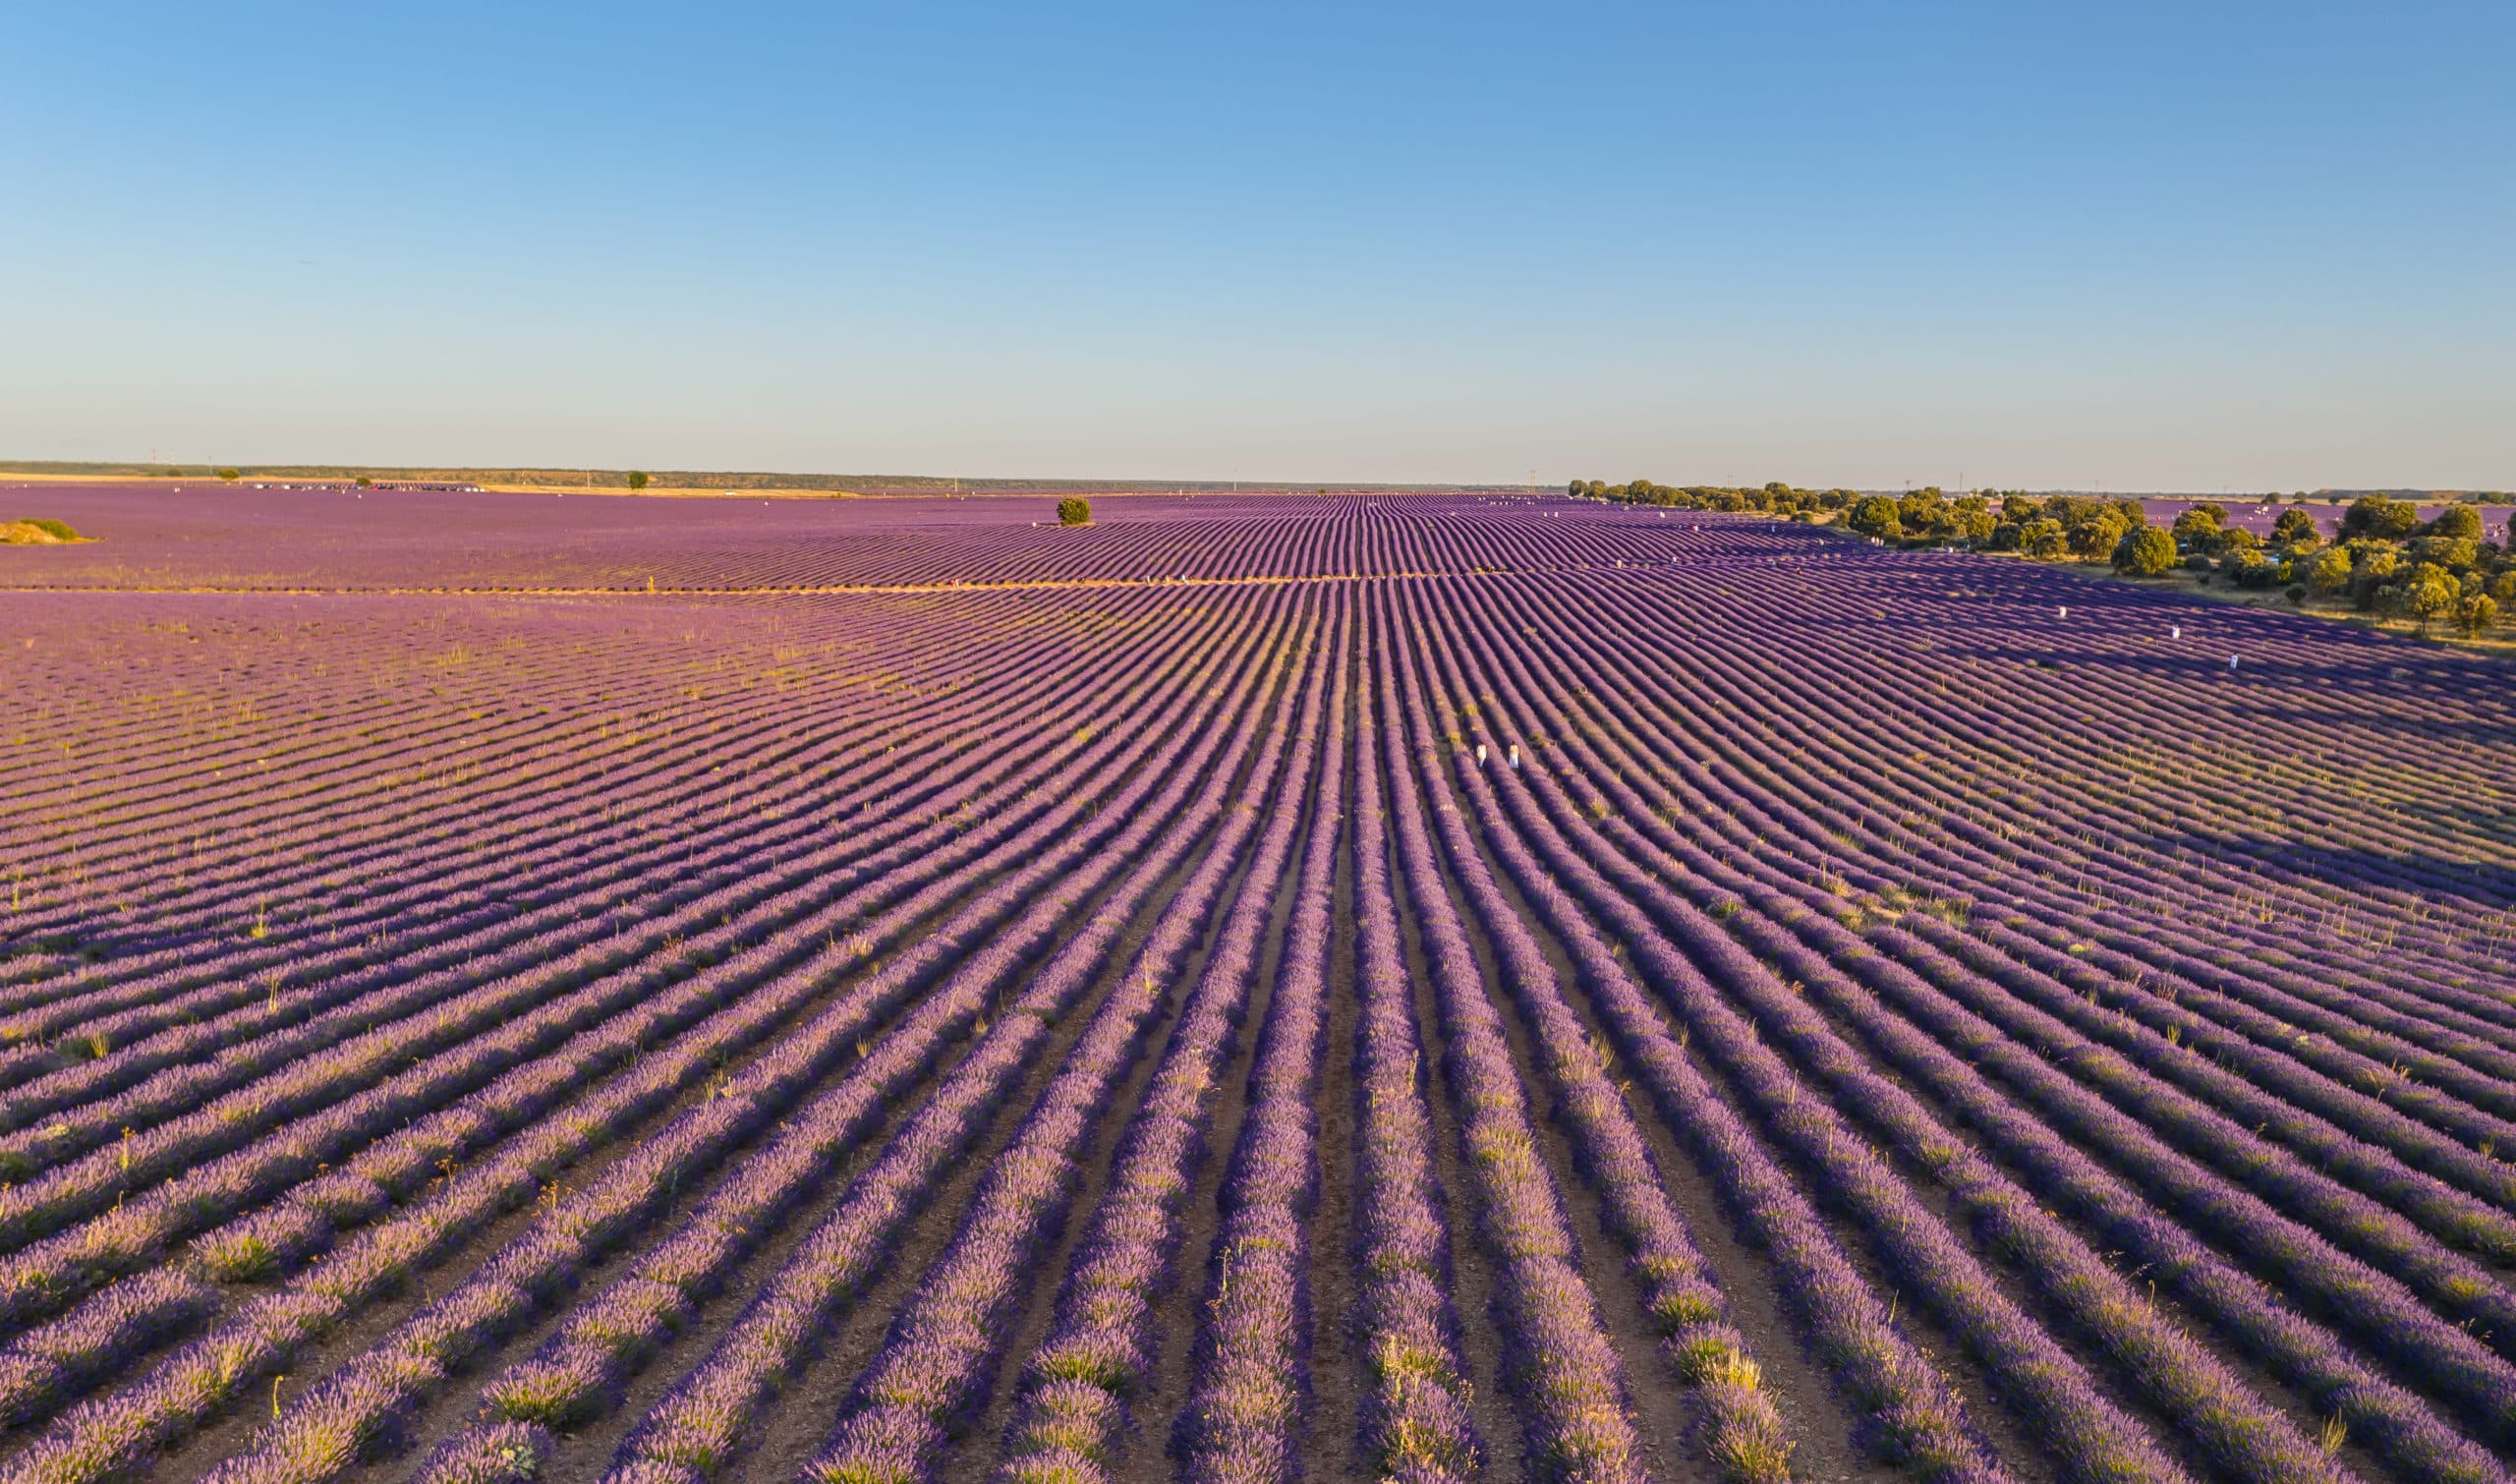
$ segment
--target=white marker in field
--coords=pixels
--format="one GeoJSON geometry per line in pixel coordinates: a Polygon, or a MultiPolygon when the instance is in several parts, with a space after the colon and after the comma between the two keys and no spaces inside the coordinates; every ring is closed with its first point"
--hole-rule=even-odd
{"type": "Polygon", "coordinates": [[[2060,605],[2058,608],[2058,614],[2059,618],[2066,620],[2068,616],[2068,609],[2067,605],[2060,605]]]}
{"type": "Polygon", "coordinates": [[[2180,625],[2171,626],[2171,639],[2180,640],[2181,634],[2180,625]]]}

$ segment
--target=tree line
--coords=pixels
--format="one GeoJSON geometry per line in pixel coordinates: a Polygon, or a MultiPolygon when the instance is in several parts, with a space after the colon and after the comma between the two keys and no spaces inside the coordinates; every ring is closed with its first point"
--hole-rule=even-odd
{"type": "Polygon", "coordinates": [[[2245,589],[2279,589],[2301,605],[2313,598],[2348,602],[2356,610],[2451,625],[2470,638],[2492,626],[2516,599],[2516,542],[2504,529],[2495,541],[2475,505],[2456,503],[2424,522],[2415,503],[2374,493],[2354,499],[2328,530],[2300,498],[2278,514],[2268,538],[2228,522],[2222,505],[2200,502],[2159,527],[2140,500],[1985,489],[1950,496],[1935,485],[1894,496],[1842,489],[1801,489],[1776,481],[1761,486],[1663,485],[1642,479],[1620,485],[1576,479],[1567,490],[1572,497],[1680,508],[1773,515],[1801,522],[1834,521],[1855,534],[1904,547],[1953,546],[2047,561],[2105,562],[2127,577],[2159,578],[2178,570],[2245,589]]]}

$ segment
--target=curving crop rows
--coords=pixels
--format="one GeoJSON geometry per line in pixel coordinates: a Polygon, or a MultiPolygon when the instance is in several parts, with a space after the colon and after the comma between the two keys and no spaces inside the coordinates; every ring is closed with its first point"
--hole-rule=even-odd
{"type": "Polygon", "coordinates": [[[2516,1453],[2516,714],[2502,663],[1988,559],[1892,551],[1768,521],[1492,496],[1124,498],[1087,532],[1049,531],[1023,500],[784,506],[275,496],[114,541],[157,496],[102,491],[79,523],[110,540],[5,579],[0,1006],[0,1480],[523,1481],[1285,1479],[2506,1481],[2516,1453]]]}

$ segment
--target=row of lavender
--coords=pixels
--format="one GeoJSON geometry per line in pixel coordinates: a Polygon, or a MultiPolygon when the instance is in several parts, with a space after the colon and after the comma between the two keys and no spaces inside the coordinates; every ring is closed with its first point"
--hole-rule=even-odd
{"type": "MultiPolygon", "coordinates": [[[[25,954],[0,995],[30,1031],[0,1062],[0,1466],[20,1477],[335,1477],[370,1459],[443,1482],[608,1467],[616,1477],[1197,1476],[1806,1477],[1860,1453],[1924,1477],[2498,1479],[2516,1434],[2516,1181],[2495,1154],[2516,1124],[2499,815],[2507,717],[2460,662],[1978,562],[1872,552],[1764,524],[1683,517],[1648,563],[1616,554],[1652,512],[1525,516],[1515,571],[1481,576],[1444,533],[1466,508],[1356,515],[1365,567],[1453,578],[1178,593],[844,599],[906,657],[872,686],[843,650],[801,647],[778,685],[684,698],[699,725],[619,750],[514,735],[544,777],[475,806],[505,828],[463,850],[453,799],[321,807],[367,766],[349,748],[310,740],[304,793],[217,792],[215,809],[290,845],[173,887],[143,864],[184,808],[180,772],[149,782],[87,869],[169,924],[138,952],[25,954]],[[325,859],[452,867],[351,901],[329,896],[325,859]],[[217,929],[252,892],[303,908],[262,935],[217,929]],[[2414,771],[2393,763],[2400,733],[2468,741],[2414,771]],[[267,1428],[197,1433],[260,1397],[279,1413],[267,1428]],[[2348,711],[2298,706],[2306,676],[2351,695],[2348,711]],[[2249,660],[2235,680],[2175,629],[2249,660]],[[477,880],[512,911],[461,911],[477,880]]],[[[394,707],[348,681],[203,745],[248,758],[308,721],[351,736],[394,707]]],[[[659,692],[708,673],[624,645],[588,686],[659,692]]],[[[796,621],[730,604],[710,617],[795,638],[796,621]]],[[[29,912],[51,935],[86,926],[67,897],[29,912]]],[[[142,722],[99,752],[145,756],[142,722]]]]}
{"type": "Polygon", "coordinates": [[[1601,529],[1618,557],[1647,560],[1664,521],[1648,529],[1569,502],[1399,495],[1255,499],[1117,495],[1103,498],[1093,527],[1060,529],[1052,500],[616,500],[494,494],[356,497],[272,491],[204,495],[144,488],[77,488],[59,493],[63,516],[100,538],[93,545],[46,547],[40,556],[12,552],[0,566],[0,588],[337,590],[715,590],[1312,577],[1355,572],[1359,534],[1373,521],[1406,519],[1440,529],[1443,571],[1542,560],[1541,543],[1567,515],[1601,529]]]}

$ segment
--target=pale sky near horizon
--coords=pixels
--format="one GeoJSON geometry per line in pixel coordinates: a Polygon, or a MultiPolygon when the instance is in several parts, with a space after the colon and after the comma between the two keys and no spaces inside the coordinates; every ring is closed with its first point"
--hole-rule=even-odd
{"type": "Polygon", "coordinates": [[[0,8],[0,457],[720,468],[981,476],[1504,482],[1570,479],[2166,489],[2516,485],[2516,7],[2505,4],[1741,4],[1713,5],[56,6],[0,8]]]}

